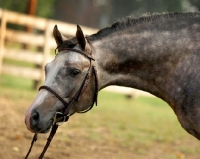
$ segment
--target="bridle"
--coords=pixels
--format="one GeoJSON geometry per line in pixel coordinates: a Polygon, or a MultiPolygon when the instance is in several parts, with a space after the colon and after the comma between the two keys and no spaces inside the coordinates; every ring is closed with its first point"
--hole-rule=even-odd
{"type": "MultiPolygon", "coordinates": [[[[48,86],[44,85],[39,88],[39,90],[44,89],[45,89],[53,94],[64,106],[64,108],[62,112],[56,112],[54,119],[53,125],[49,136],[47,139],[46,145],[45,146],[43,150],[38,159],[42,159],[45,153],[49,146],[52,139],[56,132],[59,125],[59,123],[57,122],[66,122],[72,114],[68,113],[70,108],[74,103],[79,101],[82,94],[83,94],[89,83],[89,80],[92,72],[94,76],[95,87],[94,94],[92,101],[92,105],[88,108],[85,110],[78,112],[79,113],[85,113],[93,108],[94,102],[97,106],[98,88],[98,79],[97,72],[95,66],[92,62],[93,61],[95,61],[93,57],[89,55],[83,51],[77,49],[64,47],[65,46],[59,46],[55,49],[55,53],[58,48],[58,52],[66,50],[81,54],[82,55],[89,59],[90,63],[90,65],[87,72],[85,77],[81,85],[78,90],[75,94],[70,100],[69,102],[66,102],[62,96],[61,96],[54,90],[48,86]],[[59,115],[59,120],[58,120],[58,116],[56,115],[59,115]],[[61,120],[60,118],[61,115],[61,120]]],[[[32,147],[34,143],[37,139],[37,132],[33,137],[31,144],[31,145],[27,154],[25,157],[25,159],[27,159],[31,151],[32,147]]]]}
{"type": "Polygon", "coordinates": [[[91,73],[93,73],[95,78],[95,89],[94,93],[93,102],[91,106],[87,109],[83,111],[77,112],[80,113],[85,113],[91,109],[92,109],[95,102],[97,106],[98,87],[98,81],[97,72],[95,67],[92,63],[92,61],[95,61],[94,58],[88,55],[84,52],[80,50],[71,48],[59,47],[58,48],[59,52],[62,51],[66,50],[76,52],[74,53],[78,53],[84,56],[89,59],[90,63],[90,65],[87,72],[85,77],[81,85],[75,95],[71,98],[69,102],[67,102],[55,91],[49,87],[44,85],[39,88],[39,90],[44,89],[45,89],[55,95],[62,103],[65,107],[62,112],[63,116],[69,116],[73,115],[68,113],[69,109],[73,103],[79,101],[81,96],[84,92],[87,87],[88,86],[91,73]]]}

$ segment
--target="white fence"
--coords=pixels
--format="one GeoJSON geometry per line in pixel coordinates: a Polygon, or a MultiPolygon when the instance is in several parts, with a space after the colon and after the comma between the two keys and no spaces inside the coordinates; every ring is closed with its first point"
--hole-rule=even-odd
{"type": "MultiPolygon", "coordinates": [[[[56,23],[60,31],[67,36],[74,36],[76,31],[76,25],[59,21],[41,18],[31,16],[10,11],[4,10],[0,8],[0,23],[1,21],[0,28],[0,73],[8,74],[22,77],[31,79],[37,81],[44,81],[44,73],[43,69],[45,64],[53,59],[53,57],[51,54],[52,50],[56,48],[56,44],[53,38],[52,33],[53,28],[56,23]],[[7,59],[21,61],[29,63],[37,67],[26,67],[10,64],[3,63],[4,59],[7,59]],[[32,32],[28,32],[24,30],[9,29],[8,25],[12,25],[12,24],[26,28],[31,28],[32,32]],[[26,45],[27,47],[23,47],[26,45]]],[[[122,93],[133,96],[143,95],[149,95],[149,94],[130,88],[112,86],[105,89],[104,90],[115,92],[122,93]]],[[[89,28],[90,27],[81,26],[85,34],[89,35],[93,33],[97,32],[97,29],[89,28]]]]}
{"type": "MultiPolygon", "coordinates": [[[[56,48],[56,44],[52,36],[52,31],[55,24],[57,24],[62,33],[67,34],[65,35],[71,36],[75,34],[76,29],[76,25],[48,19],[34,17],[23,14],[18,13],[0,9],[0,18],[1,22],[0,29],[0,72],[28,78],[35,80],[41,81],[44,79],[43,74],[44,74],[43,69],[45,64],[50,61],[53,57],[51,55],[51,50],[56,48]],[[23,61],[41,66],[38,68],[29,68],[3,64],[3,58],[14,60],[23,61]],[[19,26],[32,28],[33,32],[28,32],[24,30],[10,30],[7,26],[11,24],[14,24],[19,26]],[[11,47],[7,44],[16,43],[18,47],[11,47]],[[30,49],[30,47],[30,46],[43,48],[38,51],[37,49],[30,49]],[[29,47],[22,47],[25,45],[29,46],[29,47]]],[[[95,32],[98,30],[82,26],[82,28],[86,34],[90,34],[95,32]]]]}

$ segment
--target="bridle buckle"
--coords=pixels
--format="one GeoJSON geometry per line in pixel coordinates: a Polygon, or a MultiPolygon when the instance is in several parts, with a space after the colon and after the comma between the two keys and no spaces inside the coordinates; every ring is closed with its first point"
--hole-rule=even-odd
{"type": "Polygon", "coordinates": [[[54,117],[53,120],[53,125],[56,124],[59,126],[61,126],[64,122],[68,121],[68,119],[70,115],[64,115],[64,114],[60,112],[56,112],[54,117]],[[61,117],[60,118],[60,116],[61,116],[61,117]]]}

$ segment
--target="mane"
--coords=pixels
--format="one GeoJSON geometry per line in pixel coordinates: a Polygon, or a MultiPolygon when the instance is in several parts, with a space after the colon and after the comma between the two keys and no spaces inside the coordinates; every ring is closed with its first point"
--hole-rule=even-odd
{"type": "Polygon", "coordinates": [[[58,49],[60,47],[73,48],[75,47],[77,43],[77,40],[74,36],[74,38],[64,41],[63,43],[58,46],[58,49]]]}
{"type": "Polygon", "coordinates": [[[107,27],[98,31],[97,33],[90,36],[86,37],[89,41],[93,41],[98,40],[111,34],[114,32],[123,30],[127,30],[126,29],[136,25],[136,24],[140,24],[145,22],[146,23],[159,20],[162,19],[176,18],[183,17],[191,17],[200,16],[200,12],[193,12],[181,13],[177,12],[175,13],[167,13],[157,14],[147,15],[137,18],[134,17],[134,15],[131,15],[125,18],[124,18],[113,24],[109,27],[107,27]]]}

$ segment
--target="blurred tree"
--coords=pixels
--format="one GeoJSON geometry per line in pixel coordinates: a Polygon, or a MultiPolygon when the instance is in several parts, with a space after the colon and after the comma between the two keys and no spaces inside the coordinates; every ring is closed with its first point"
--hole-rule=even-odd
{"type": "Polygon", "coordinates": [[[191,4],[197,8],[197,10],[200,10],[200,0],[189,0],[191,4]]]}
{"type": "Polygon", "coordinates": [[[181,11],[183,10],[182,5],[182,0],[153,0],[149,1],[147,0],[143,0],[145,5],[145,10],[148,12],[174,12],[181,11]]]}
{"type": "Polygon", "coordinates": [[[145,13],[150,13],[159,12],[157,13],[166,12],[172,12],[183,11],[182,4],[182,0],[133,0],[135,1],[127,0],[110,0],[112,1],[111,5],[113,6],[112,8],[111,23],[115,21],[120,17],[123,17],[128,15],[133,14],[136,16],[140,16],[145,13]]]}
{"type": "Polygon", "coordinates": [[[53,17],[55,13],[55,9],[53,8],[55,8],[55,4],[56,0],[38,0],[37,11],[36,10],[36,15],[39,16],[47,18],[51,18],[53,17]]]}
{"type": "Polygon", "coordinates": [[[56,0],[55,7],[55,19],[72,23],[89,26],[92,27],[103,27],[109,23],[110,21],[110,13],[112,10],[112,6],[109,2],[112,0],[67,0],[56,0]]]}
{"type": "MultiPolygon", "coordinates": [[[[158,12],[158,13],[165,12],[189,11],[191,11],[191,6],[200,8],[200,0],[37,0],[37,6],[36,15],[47,18],[54,18],[60,20],[78,24],[85,25],[92,27],[98,27],[102,28],[114,22],[119,18],[133,14],[136,16],[140,16],[145,13],[149,13],[158,12]]],[[[0,0],[0,6],[3,8],[24,13],[28,12],[26,9],[28,4],[28,0],[0,0]]]]}
{"type": "Polygon", "coordinates": [[[27,0],[1,0],[0,3],[1,8],[7,9],[19,12],[21,12],[25,13],[27,4],[27,0]]]}
{"type": "Polygon", "coordinates": [[[133,14],[136,16],[140,16],[145,13],[159,12],[158,13],[162,12],[183,11],[182,2],[186,0],[66,0],[56,0],[55,3],[55,18],[59,20],[65,21],[78,24],[90,26],[91,27],[102,28],[114,22],[119,18],[127,16],[131,14],[133,14]]]}
{"type": "Polygon", "coordinates": [[[112,1],[111,5],[113,6],[112,9],[112,15],[111,19],[113,22],[117,20],[116,19],[126,16],[127,16],[136,12],[140,10],[144,4],[143,3],[142,1],[138,0],[134,1],[124,0],[123,1],[119,0],[112,0],[112,1]]]}
{"type": "Polygon", "coordinates": [[[162,8],[164,9],[160,11],[162,12],[163,11],[174,12],[183,11],[182,4],[182,0],[163,0],[163,2],[162,6],[165,6],[165,8],[162,8]]]}
{"type": "MultiPolygon", "coordinates": [[[[54,13],[54,5],[56,0],[38,0],[37,3],[36,11],[36,15],[39,16],[49,18],[53,17],[54,13]]],[[[29,3],[27,0],[0,0],[0,7],[6,9],[14,11],[23,13],[27,13],[27,7],[29,3]]]]}

